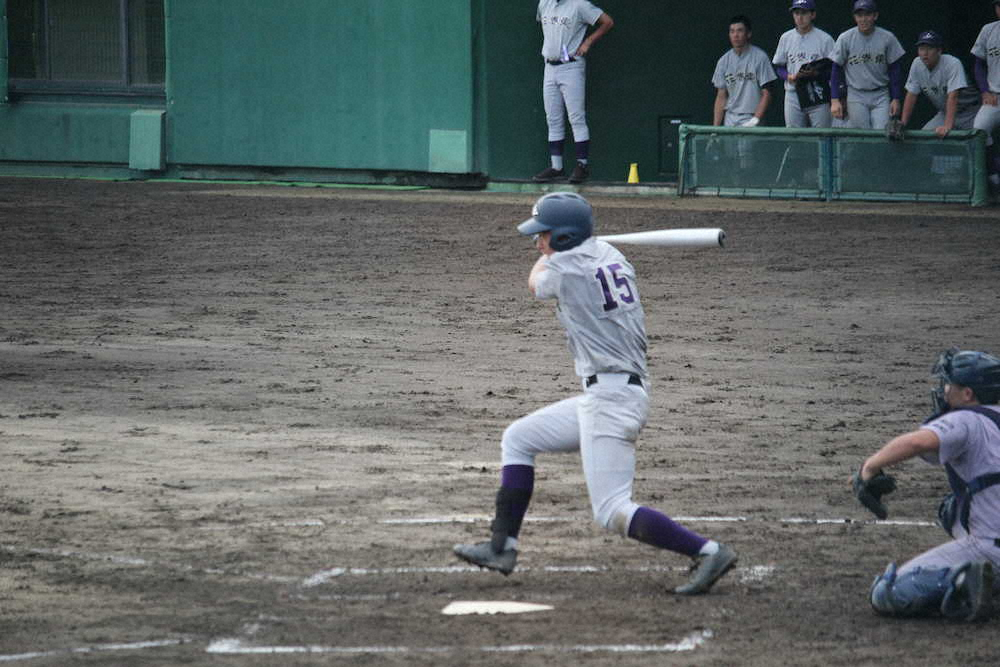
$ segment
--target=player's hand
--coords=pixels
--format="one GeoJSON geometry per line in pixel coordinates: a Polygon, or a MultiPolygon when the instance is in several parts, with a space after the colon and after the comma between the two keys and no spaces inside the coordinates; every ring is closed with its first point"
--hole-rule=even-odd
{"type": "Polygon", "coordinates": [[[759,125],[760,121],[759,117],[754,116],[749,119],[741,124],[742,127],[755,127],[759,125]]]}
{"type": "Polygon", "coordinates": [[[893,99],[890,104],[890,117],[898,117],[900,114],[900,104],[899,100],[893,99]]]}
{"type": "Polygon", "coordinates": [[[578,48],[575,53],[575,57],[585,57],[589,51],[590,45],[587,41],[583,41],[578,48]]]}
{"type": "Polygon", "coordinates": [[[839,99],[834,98],[831,102],[831,112],[832,116],[838,119],[843,120],[845,116],[843,106],[839,99]]]}
{"type": "Polygon", "coordinates": [[[990,92],[983,92],[982,95],[982,101],[984,105],[994,106],[998,106],[998,95],[994,93],[990,92]]]}
{"type": "Polygon", "coordinates": [[[936,135],[940,138],[946,137],[950,132],[951,128],[943,125],[936,128],[935,131],[936,135]]]}

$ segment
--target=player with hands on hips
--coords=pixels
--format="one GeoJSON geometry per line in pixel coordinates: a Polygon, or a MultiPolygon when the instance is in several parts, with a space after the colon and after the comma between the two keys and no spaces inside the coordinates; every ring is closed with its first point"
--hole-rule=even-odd
{"type": "Polygon", "coordinates": [[[544,62],[543,83],[543,100],[547,123],[550,166],[533,176],[534,182],[550,182],[564,176],[563,147],[566,135],[565,127],[567,114],[572,129],[577,163],[568,180],[572,183],[581,183],[589,177],[589,153],[590,135],[585,113],[586,57],[594,44],[613,27],[614,21],[608,14],[587,0],[539,0],[535,18],[542,27],[543,41],[541,53],[544,62]],[[597,26],[588,36],[587,29],[591,26],[597,26]]]}
{"type": "Polygon", "coordinates": [[[815,26],[816,8],[814,0],[793,0],[790,9],[795,27],[781,35],[772,62],[779,77],[785,81],[784,115],[786,127],[813,127],[826,128],[831,126],[830,100],[831,96],[829,81],[831,62],[828,57],[834,45],[834,40],[829,34],[815,26]]]}
{"type": "Polygon", "coordinates": [[[647,420],[649,403],[644,312],[633,266],[615,247],[593,236],[593,214],[589,202],[575,193],[557,192],[540,197],[533,208],[532,217],[518,226],[519,233],[533,236],[540,255],[530,271],[527,287],[537,299],[556,300],[556,313],[566,333],[582,392],[547,406],[513,422],[504,431],[501,442],[501,474],[490,541],[455,545],[454,554],[464,561],[508,575],[516,569],[519,531],[533,493],[537,455],[579,452],[594,519],[602,528],[650,545],[690,556],[696,567],[691,580],[673,590],[686,595],[705,593],[738,561],[733,549],[698,535],[658,511],[637,504],[632,500],[637,438],[647,420]]]}
{"type": "MultiPolygon", "coordinates": [[[[987,136],[987,166],[990,182],[995,187],[1000,186],[1000,154],[993,135],[1000,123],[1000,105],[997,100],[1000,95],[1000,20],[987,24],[982,28],[971,51],[974,58],[973,68],[976,84],[981,94],[982,104],[974,120],[974,128],[985,132],[987,136]]],[[[1000,0],[994,0],[992,4],[996,17],[1000,19],[1000,0]]]]}
{"type": "Polygon", "coordinates": [[[718,60],[712,78],[712,82],[717,91],[713,109],[713,125],[753,127],[760,124],[771,101],[770,84],[777,79],[770,61],[765,52],[751,43],[752,27],[750,19],[743,14],[731,18],[729,25],[729,40],[732,48],[718,60]]]}
{"type": "MultiPolygon", "coordinates": [[[[899,118],[903,94],[902,61],[905,52],[898,40],[891,32],[875,25],[879,15],[875,0],[856,0],[852,8],[856,27],[839,34],[830,56],[832,61],[831,88],[838,91],[842,79],[846,79],[848,95],[847,107],[848,127],[866,129],[884,129],[892,116],[899,118]]],[[[831,102],[831,112],[834,118],[843,118],[845,103],[836,97],[831,102]]]]}
{"type": "Polygon", "coordinates": [[[942,616],[955,620],[973,621],[986,619],[994,612],[995,573],[1000,564],[1000,388],[1000,359],[986,352],[951,349],[941,354],[932,371],[940,383],[933,393],[935,414],[916,430],[897,436],[864,461],[852,481],[856,497],[880,518],[888,516],[881,496],[894,490],[895,483],[882,469],[916,457],[945,467],[952,492],[939,507],[939,522],[952,539],[915,557],[899,567],[891,562],[883,574],[876,577],[869,592],[872,607],[880,614],[894,616],[942,616]]]}
{"type": "Polygon", "coordinates": [[[937,110],[937,114],[923,126],[923,130],[934,130],[938,137],[946,137],[952,129],[972,129],[974,120],[980,106],[980,96],[976,89],[969,86],[962,63],[956,57],[943,53],[944,41],[939,33],[929,30],[921,33],[917,41],[918,57],[913,61],[905,87],[906,91],[901,118],[902,123],[905,127],[911,118],[918,98],[921,93],[925,94],[937,110]]]}

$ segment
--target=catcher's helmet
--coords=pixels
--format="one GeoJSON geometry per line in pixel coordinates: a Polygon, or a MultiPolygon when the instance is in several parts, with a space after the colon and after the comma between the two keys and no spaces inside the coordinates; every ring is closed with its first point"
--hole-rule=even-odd
{"type": "Polygon", "coordinates": [[[961,351],[956,348],[951,348],[940,355],[932,370],[933,374],[940,378],[940,387],[932,393],[937,410],[947,409],[943,396],[945,384],[953,384],[970,388],[980,404],[989,405],[996,404],[1000,398],[1000,359],[988,353],[979,351],[961,351]]]}
{"type": "Polygon", "coordinates": [[[517,230],[524,235],[531,235],[546,231],[551,231],[549,246],[555,251],[565,251],[577,246],[591,236],[593,231],[593,218],[591,205],[579,194],[568,192],[557,192],[543,195],[535,204],[532,210],[532,217],[519,225],[517,230]]]}

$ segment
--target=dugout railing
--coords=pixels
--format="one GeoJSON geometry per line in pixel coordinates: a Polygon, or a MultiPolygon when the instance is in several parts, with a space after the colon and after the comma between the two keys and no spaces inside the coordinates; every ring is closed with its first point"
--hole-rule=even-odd
{"type": "Polygon", "coordinates": [[[930,131],[908,131],[903,141],[890,141],[882,131],[839,128],[823,129],[721,127],[685,124],[680,127],[678,192],[682,195],[703,195],[792,199],[945,202],[984,206],[990,202],[985,162],[986,136],[980,131],[952,131],[943,140],[930,131]]]}

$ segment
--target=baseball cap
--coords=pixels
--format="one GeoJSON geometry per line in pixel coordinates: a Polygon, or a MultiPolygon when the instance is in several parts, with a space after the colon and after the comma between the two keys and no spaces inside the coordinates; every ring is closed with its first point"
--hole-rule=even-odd
{"type": "Polygon", "coordinates": [[[917,46],[923,45],[927,45],[935,47],[942,47],[944,42],[942,36],[938,33],[932,30],[921,32],[916,43],[917,46]]]}
{"type": "MultiPolygon", "coordinates": [[[[814,0],[794,0],[791,4],[790,11],[796,9],[801,9],[810,10],[814,11],[816,9],[814,0]]],[[[1000,0],[996,1],[1000,2],[1000,0]]]]}
{"type": "Polygon", "coordinates": [[[877,8],[876,4],[874,0],[855,0],[853,7],[853,12],[863,11],[867,11],[876,12],[877,8]]]}

